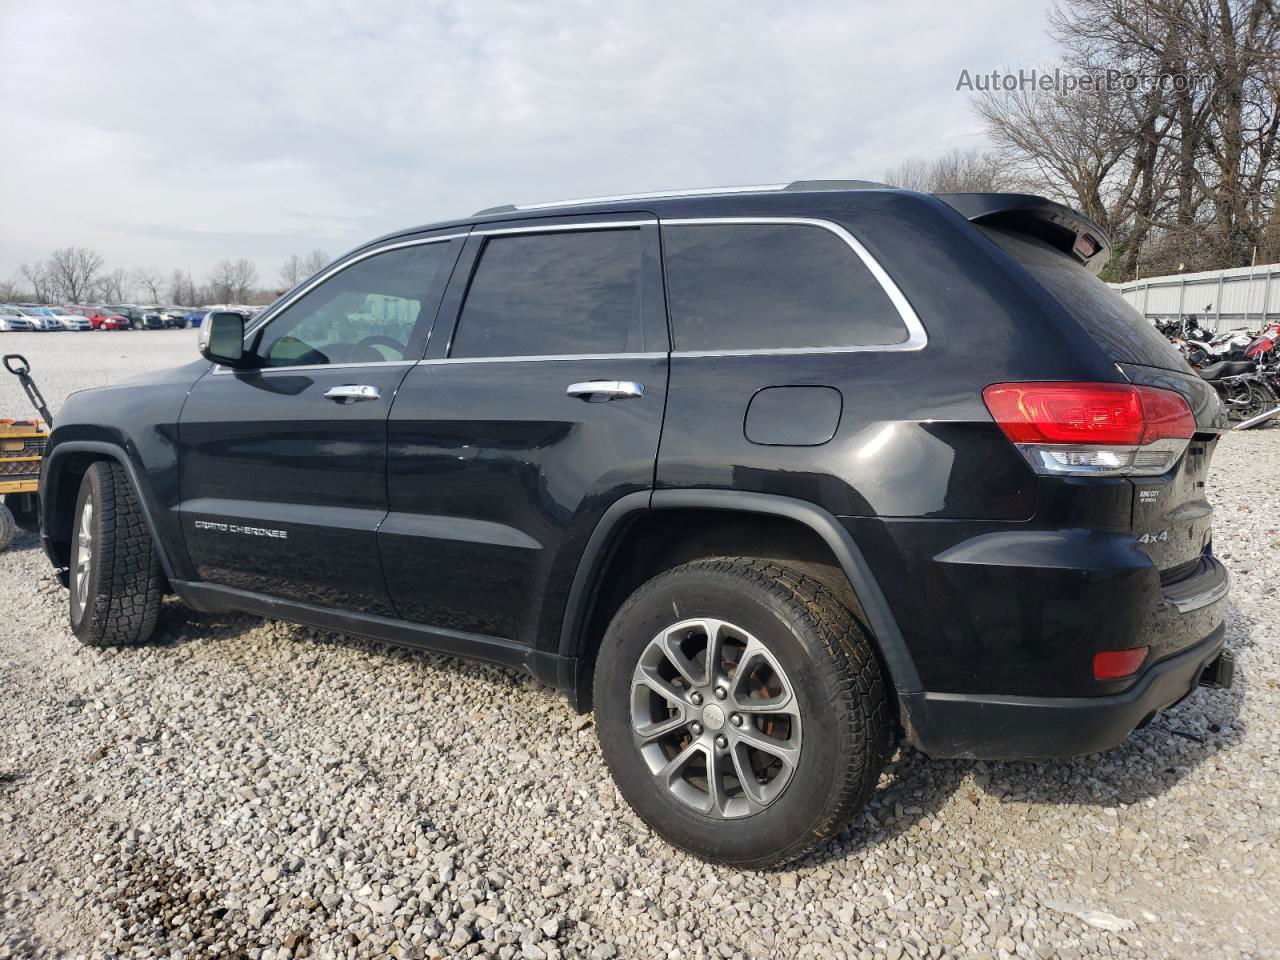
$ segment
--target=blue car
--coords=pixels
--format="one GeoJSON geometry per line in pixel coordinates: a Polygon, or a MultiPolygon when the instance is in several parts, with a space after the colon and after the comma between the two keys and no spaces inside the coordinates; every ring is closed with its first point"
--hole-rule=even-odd
{"type": "Polygon", "coordinates": [[[183,318],[185,325],[191,327],[199,327],[209,311],[201,310],[187,313],[183,318]]]}

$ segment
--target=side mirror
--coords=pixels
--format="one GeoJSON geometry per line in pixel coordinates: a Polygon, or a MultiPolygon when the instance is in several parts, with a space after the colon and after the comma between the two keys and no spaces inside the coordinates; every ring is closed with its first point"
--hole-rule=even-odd
{"type": "Polygon", "coordinates": [[[201,354],[207,359],[215,363],[234,368],[247,365],[243,347],[244,333],[244,319],[241,314],[227,311],[216,311],[209,313],[201,325],[198,342],[201,354]]]}

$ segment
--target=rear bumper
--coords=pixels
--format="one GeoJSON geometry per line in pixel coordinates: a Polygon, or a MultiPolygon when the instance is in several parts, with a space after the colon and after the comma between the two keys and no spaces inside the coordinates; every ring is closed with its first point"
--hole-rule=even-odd
{"type": "Polygon", "coordinates": [[[1103,751],[1114,747],[1158,711],[1167,708],[1190,694],[1204,678],[1212,685],[1230,684],[1230,661],[1222,662],[1225,627],[1220,624],[1212,633],[1188,649],[1153,664],[1123,693],[1099,697],[1032,697],[921,692],[907,696],[906,712],[913,720],[907,736],[915,746],[934,758],[1030,759],[1066,757],[1103,751]]]}

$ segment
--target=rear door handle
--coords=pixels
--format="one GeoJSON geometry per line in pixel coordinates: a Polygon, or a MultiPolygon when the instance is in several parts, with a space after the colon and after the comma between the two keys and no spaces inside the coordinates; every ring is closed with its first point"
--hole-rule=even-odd
{"type": "Polygon", "coordinates": [[[380,398],[380,391],[378,387],[371,385],[346,384],[331,387],[324,392],[324,397],[339,403],[346,404],[363,401],[376,400],[380,398]]]}
{"type": "Polygon", "coordinates": [[[641,397],[644,393],[644,384],[633,381],[603,380],[594,380],[570,384],[566,391],[567,395],[590,400],[608,400],[641,397]]]}

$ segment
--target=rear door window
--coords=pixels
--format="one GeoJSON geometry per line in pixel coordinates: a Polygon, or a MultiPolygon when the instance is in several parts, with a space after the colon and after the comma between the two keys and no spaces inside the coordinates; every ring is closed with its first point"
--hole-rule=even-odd
{"type": "Polygon", "coordinates": [[[909,332],[899,312],[878,281],[847,242],[831,231],[816,225],[773,223],[719,223],[665,224],[662,229],[663,250],[674,350],[692,352],[705,351],[875,347],[903,343],[909,332]]]}
{"type": "Polygon", "coordinates": [[[500,235],[487,238],[468,290],[450,352],[451,357],[480,358],[623,353],[641,350],[642,233],[638,228],[566,231],[557,233],[500,235]]]}
{"type": "Polygon", "coordinates": [[[1180,353],[1137,311],[1117,292],[1067,255],[1039,240],[1025,235],[982,226],[983,233],[995,242],[1048,291],[1069,314],[1114,361],[1185,371],[1186,365],[1180,353]]]}

